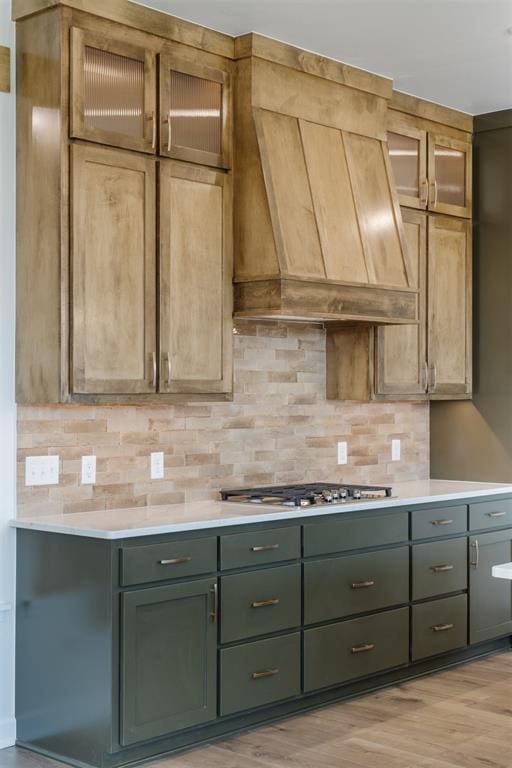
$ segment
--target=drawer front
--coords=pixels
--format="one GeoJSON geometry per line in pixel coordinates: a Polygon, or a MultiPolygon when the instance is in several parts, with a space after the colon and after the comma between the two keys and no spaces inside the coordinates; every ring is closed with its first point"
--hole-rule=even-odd
{"type": "Polygon", "coordinates": [[[349,517],[335,521],[309,524],[304,526],[304,556],[311,556],[344,551],[354,549],[397,543],[408,540],[408,512],[389,514],[382,512],[375,516],[349,517]]]}
{"type": "Polygon", "coordinates": [[[412,657],[413,661],[463,647],[467,644],[467,595],[459,595],[418,605],[412,607],[412,657]]]}
{"type": "Polygon", "coordinates": [[[324,560],[307,562],[304,566],[304,624],[310,624],[405,603],[409,601],[409,548],[405,546],[399,548],[332,558],[324,560]]]}
{"type": "Polygon", "coordinates": [[[440,541],[424,544],[414,545],[412,553],[412,599],[416,600],[466,589],[467,585],[467,538],[461,538],[452,540],[440,541]]]}
{"type": "Polygon", "coordinates": [[[467,531],[467,505],[458,505],[460,506],[446,507],[434,509],[415,510],[411,511],[411,519],[412,539],[416,539],[440,537],[453,534],[462,533],[467,531]]]}
{"type": "Polygon", "coordinates": [[[216,537],[211,538],[176,541],[133,547],[123,548],[121,558],[121,586],[168,580],[217,571],[217,542],[216,537]]]}
{"type": "Polygon", "coordinates": [[[407,664],[409,653],[409,608],[403,608],[371,616],[356,619],[304,631],[304,688],[306,692],[343,683],[350,680],[366,676],[387,669],[407,664]]]}
{"type": "Polygon", "coordinates": [[[300,653],[300,633],[295,633],[286,636],[244,644],[221,650],[220,655],[221,676],[220,681],[220,714],[224,715],[269,704],[284,699],[297,696],[301,694],[300,653]]]}
{"type": "Polygon", "coordinates": [[[245,638],[296,627],[301,624],[301,565],[297,564],[287,566],[235,574],[221,577],[221,642],[230,642],[245,638]]]}
{"type": "Polygon", "coordinates": [[[512,499],[501,500],[482,502],[470,504],[469,511],[470,530],[490,529],[509,525],[512,526],[512,499]]]}
{"type": "Polygon", "coordinates": [[[300,536],[300,526],[295,527],[279,528],[222,536],[220,540],[220,554],[221,570],[243,567],[253,567],[258,565],[301,558],[300,536]]]}

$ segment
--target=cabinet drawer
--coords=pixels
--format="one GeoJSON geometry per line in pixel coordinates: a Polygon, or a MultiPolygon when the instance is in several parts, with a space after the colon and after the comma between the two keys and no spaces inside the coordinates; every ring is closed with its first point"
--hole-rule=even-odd
{"type": "Polygon", "coordinates": [[[222,536],[220,540],[220,554],[221,570],[266,564],[300,558],[301,551],[300,542],[300,526],[280,528],[222,536]]]}
{"type": "Polygon", "coordinates": [[[240,639],[296,627],[301,624],[301,566],[298,564],[281,567],[247,572],[221,577],[221,642],[231,642],[240,639]]]}
{"type": "Polygon", "coordinates": [[[504,499],[500,500],[475,503],[469,505],[469,514],[470,530],[475,530],[495,528],[509,525],[512,526],[512,499],[504,499]]]}
{"type": "Polygon", "coordinates": [[[220,714],[225,715],[246,709],[250,709],[288,698],[298,696],[301,691],[300,666],[300,632],[285,636],[236,646],[220,651],[221,678],[220,703],[220,714]]]}
{"type": "Polygon", "coordinates": [[[390,514],[382,512],[378,515],[373,516],[349,517],[340,520],[304,525],[304,556],[311,556],[355,549],[397,543],[408,540],[408,512],[390,514]]]}
{"type": "Polygon", "coordinates": [[[387,669],[407,664],[409,652],[409,608],[403,608],[356,619],[304,631],[304,691],[309,691],[342,683],[352,679],[366,676],[387,669]]]}
{"type": "Polygon", "coordinates": [[[434,509],[415,510],[411,511],[411,521],[412,539],[432,538],[444,536],[452,534],[463,533],[467,531],[467,505],[461,505],[459,506],[445,507],[434,509]]]}
{"type": "Polygon", "coordinates": [[[416,600],[447,593],[467,589],[467,542],[466,538],[441,541],[424,544],[414,545],[412,555],[412,599],[416,600]]]}
{"type": "Polygon", "coordinates": [[[211,538],[173,541],[149,545],[123,548],[121,556],[121,586],[167,580],[217,571],[217,544],[216,537],[211,538]]]}
{"type": "Polygon", "coordinates": [[[439,654],[467,645],[467,595],[460,595],[417,605],[412,607],[412,661],[439,654]]]}
{"type": "Polygon", "coordinates": [[[324,560],[307,562],[304,566],[304,623],[308,624],[320,622],[408,602],[409,598],[409,548],[405,546],[399,548],[332,558],[324,560]]]}

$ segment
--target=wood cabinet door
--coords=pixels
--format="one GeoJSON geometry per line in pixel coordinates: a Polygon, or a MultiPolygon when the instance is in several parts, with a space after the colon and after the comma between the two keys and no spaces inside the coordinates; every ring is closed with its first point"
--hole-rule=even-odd
{"type": "Polygon", "coordinates": [[[161,54],[160,59],[160,81],[159,100],[161,121],[160,136],[160,154],[173,158],[219,167],[229,167],[231,163],[231,89],[230,72],[213,68],[200,62],[185,61],[171,54],[161,54]]]}
{"type": "Polygon", "coordinates": [[[472,293],[471,236],[470,223],[464,220],[446,217],[429,216],[428,223],[428,337],[429,391],[434,399],[453,395],[466,396],[471,393],[471,341],[472,321],[471,298],[472,293]]]}
{"type": "Polygon", "coordinates": [[[375,397],[393,397],[407,395],[425,395],[427,383],[426,357],[427,319],[426,307],[427,285],[427,219],[426,214],[402,208],[402,215],[406,246],[406,256],[409,264],[408,271],[412,278],[412,285],[419,290],[419,323],[414,325],[380,326],[375,330],[375,397]]]}
{"type": "Polygon", "coordinates": [[[512,634],[512,581],[492,577],[492,566],[512,561],[512,529],[507,530],[471,536],[469,540],[469,556],[470,644],[512,634]]]}
{"type": "Polygon", "coordinates": [[[170,161],[161,163],[160,188],[160,391],[178,393],[226,393],[232,391],[232,237],[231,214],[231,180],[229,175],[223,172],[170,161]]]}
{"type": "Polygon", "coordinates": [[[73,145],[71,149],[72,177],[71,221],[71,261],[72,283],[71,308],[71,362],[72,392],[79,394],[116,394],[149,393],[156,391],[156,363],[155,192],[156,186],[154,161],[149,157],[96,146],[73,145]]]}
{"type": "Polygon", "coordinates": [[[126,592],[122,596],[121,663],[121,744],[127,745],[156,737],[213,720],[216,716],[217,667],[216,581],[211,578],[172,585],[126,592]]]}
{"type": "Polygon", "coordinates": [[[157,134],[155,53],[126,41],[123,37],[91,32],[74,27],[71,32],[70,136],[119,147],[154,153],[156,149],[157,134]]]}
{"type": "Polygon", "coordinates": [[[429,187],[428,210],[468,218],[472,216],[472,147],[471,143],[438,134],[428,133],[428,167],[429,187]]]}
{"type": "Polygon", "coordinates": [[[427,132],[416,128],[395,125],[392,116],[388,122],[388,151],[396,189],[400,204],[412,208],[423,209],[427,207],[428,188],[427,175],[427,132]]]}

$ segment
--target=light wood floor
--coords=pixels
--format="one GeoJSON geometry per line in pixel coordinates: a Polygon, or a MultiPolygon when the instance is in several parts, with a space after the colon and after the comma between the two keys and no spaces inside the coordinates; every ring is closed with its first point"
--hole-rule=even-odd
{"type": "MultiPolygon", "coordinates": [[[[152,768],[512,768],[512,652],[507,652],[413,681],[350,701],[334,705],[270,726],[264,727],[172,758],[158,759],[145,765],[152,768]]],[[[62,768],[62,764],[38,756],[25,750],[12,748],[0,751],[0,768],[62,768]]]]}

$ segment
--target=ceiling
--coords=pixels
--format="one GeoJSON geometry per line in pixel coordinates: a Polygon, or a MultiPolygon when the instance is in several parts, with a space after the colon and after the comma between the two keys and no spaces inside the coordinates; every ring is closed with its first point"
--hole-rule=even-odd
{"type": "Polygon", "coordinates": [[[146,0],[143,4],[232,35],[238,35],[253,31],[392,78],[397,89],[474,115],[512,107],[512,0],[146,0]]]}

